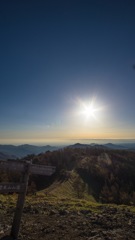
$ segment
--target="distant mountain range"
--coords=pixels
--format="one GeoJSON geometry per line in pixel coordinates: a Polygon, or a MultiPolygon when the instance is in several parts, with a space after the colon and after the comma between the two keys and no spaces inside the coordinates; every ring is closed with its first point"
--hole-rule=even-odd
{"type": "Polygon", "coordinates": [[[43,146],[37,146],[26,144],[17,146],[11,145],[0,145],[0,159],[6,159],[13,158],[11,159],[21,158],[31,154],[36,154],[45,153],[47,151],[53,151],[59,149],[59,147],[54,147],[49,145],[43,146]]]}
{"type": "Polygon", "coordinates": [[[94,148],[92,147],[97,148],[103,148],[116,149],[116,150],[118,149],[123,150],[121,149],[126,150],[135,150],[135,143],[124,143],[124,144],[122,143],[118,145],[119,144],[106,143],[108,144],[94,144],[96,143],[89,144],[85,144],[75,143],[75,144],[68,146],[71,148],[87,148],[85,147],[94,148]]]}
{"type": "Polygon", "coordinates": [[[16,159],[16,156],[12,155],[9,155],[5,153],[1,152],[0,153],[0,160],[14,159],[16,159]]]}
{"type": "MultiPolygon", "coordinates": [[[[11,159],[21,158],[31,154],[35,154],[36,155],[41,153],[45,153],[47,151],[52,151],[60,149],[61,147],[52,146],[48,145],[44,146],[38,146],[26,144],[17,146],[13,145],[0,145],[0,160],[11,159]]],[[[101,144],[96,144],[94,143],[90,144],[86,144],[76,143],[74,144],[66,147],[73,148],[87,148],[85,147],[94,148],[101,148],[127,150],[131,150],[135,151],[135,143],[130,143],[118,144],[120,145],[110,143],[99,145],[101,144]]]]}

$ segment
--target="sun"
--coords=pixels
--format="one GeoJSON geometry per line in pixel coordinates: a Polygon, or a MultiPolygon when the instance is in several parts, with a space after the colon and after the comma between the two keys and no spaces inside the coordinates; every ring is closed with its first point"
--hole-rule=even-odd
{"type": "Polygon", "coordinates": [[[89,101],[83,101],[79,99],[79,115],[83,116],[84,120],[88,121],[89,120],[99,120],[100,116],[99,112],[103,110],[103,107],[100,107],[97,102],[95,98],[93,98],[89,101]]]}
{"type": "Polygon", "coordinates": [[[82,114],[86,116],[86,118],[94,117],[95,119],[95,115],[96,109],[93,105],[92,103],[88,104],[85,104],[84,102],[83,107],[85,109],[82,110],[82,114]]]}

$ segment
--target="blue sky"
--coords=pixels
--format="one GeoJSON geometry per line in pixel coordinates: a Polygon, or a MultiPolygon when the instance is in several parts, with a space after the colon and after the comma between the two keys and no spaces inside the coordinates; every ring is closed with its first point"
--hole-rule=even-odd
{"type": "Polygon", "coordinates": [[[0,46],[0,143],[38,143],[57,142],[70,139],[91,138],[135,138],[135,107],[134,109],[135,96],[134,92],[135,86],[135,71],[132,66],[135,62],[135,1],[126,0],[109,0],[92,0],[53,1],[49,0],[45,1],[38,0],[28,1],[9,1],[5,0],[0,2],[0,29],[1,33],[0,46]],[[84,112],[90,103],[93,103],[92,113],[84,112]]]}

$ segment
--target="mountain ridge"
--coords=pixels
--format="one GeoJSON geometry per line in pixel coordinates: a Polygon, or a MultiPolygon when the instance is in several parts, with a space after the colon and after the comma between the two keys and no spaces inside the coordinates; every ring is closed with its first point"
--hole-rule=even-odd
{"type": "MultiPolygon", "coordinates": [[[[4,159],[13,158],[13,159],[17,158],[21,158],[32,154],[39,155],[37,154],[43,153],[47,151],[54,151],[64,147],[60,146],[59,147],[55,146],[48,145],[42,146],[40,146],[28,144],[17,145],[19,146],[9,144],[5,145],[6,144],[0,144],[0,150],[1,156],[0,156],[2,159],[2,153],[4,159]],[[7,158],[6,156],[7,154],[7,158]]],[[[74,143],[76,144],[65,146],[65,147],[72,148],[101,148],[108,149],[130,150],[135,151],[135,143],[114,144],[112,143],[100,144],[94,143],[88,144],[78,143],[74,143]]]]}
{"type": "Polygon", "coordinates": [[[16,146],[14,145],[4,145],[0,144],[0,151],[2,154],[9,155],[11,159],[12,154],[13,156],[14,154],[14,158],[21,158],[31,154],[38,154],[43,153],[47,151],[53,151],[59,149],[59,147],[47,145],[45,146],[40,146],[25,144],[16,146]]]}

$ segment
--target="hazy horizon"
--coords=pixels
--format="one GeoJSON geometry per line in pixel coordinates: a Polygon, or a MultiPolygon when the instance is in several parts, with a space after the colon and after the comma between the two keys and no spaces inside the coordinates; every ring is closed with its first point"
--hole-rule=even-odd
{"type": "Polygon", "coordinates": [[[93,144],[91,143],[100,144],[105,144],[109,143],[116,144],[133,143],[135,143],[135,139],[60,139],[56,141],[56,139],[48,140],[47,139],[46,140],[39,142],[41,141],[26,141],[16,142],[18,141],[10,142],[10,141],[8,142],[0,141],[0,145],[13,145],[17,146],[26,144],[30,145],[41,146],[49,145],[54,146],[66,146],[72,144],[80,143],[81,144],[93,144]]]}

